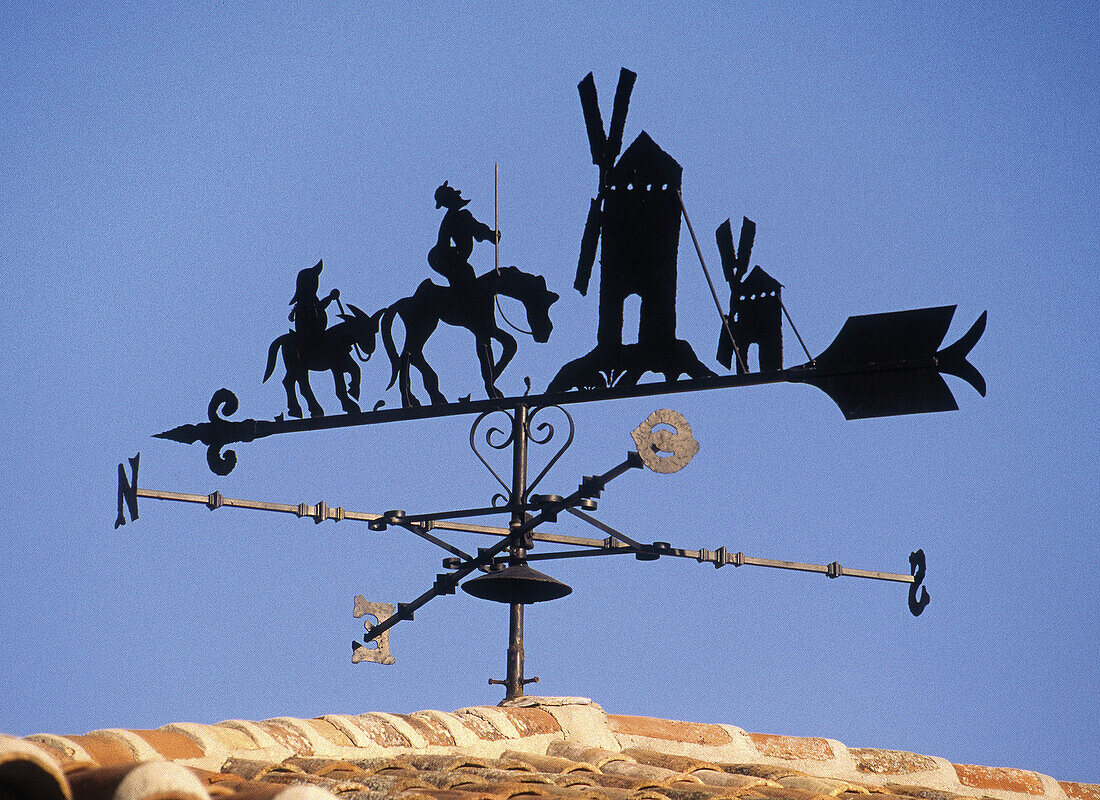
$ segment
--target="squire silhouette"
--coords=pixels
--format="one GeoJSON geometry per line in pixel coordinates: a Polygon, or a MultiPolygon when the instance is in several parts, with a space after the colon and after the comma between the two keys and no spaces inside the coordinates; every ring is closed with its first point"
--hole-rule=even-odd
{"type": "Polygon", "coordinates": [[[724,324],[721,330],[716,360],[731,369],[735,345],[738,355],[736,370],[738,375],[747,372],[748,351],[749,345],[755,343],[758,347],[759,368],[761,372],[775,372],[783,369],[781,284],[757,265],[747,274],[756,228],[754,221],[744,217],[738,247],[734,249],[730,219],[726,220],[716,231],[716,238],[725,277],[731,288],[730,311],[726,321],[733,336],[732,344],[724,324]]]}
{"type": "Polygon", "coordinates": [[[688,342],[676,338],[676,280],[681,208],[679,196],[683,168],[643,131],[618,160],[628,106],[636,74],[623,68],[618,81],[609,131],[604,133],[593,75],[589,74],[578,86],[593,162],[600,169],[598,193],[591,203],[581,242],[581,248],[574,288],[586,296],[600,238],[602,245],[597,346],[591,353],[564,366],[550,384],[550,392],[633,384],[646,372],[662,373],[667,381],[685,374],[694,379],[714,374],[698,360],[688,342]],[[623,345],[623,308],[626,297],[638,295],[641,301],[637,344],[623,345]]]}
{"type": "Polygon", "coordinates": [[[358,413],[360,409],[356,401],[360,395],[361,370],[352,355],[354,348],[363,362],[374,352],[380,312],[372,316],[349,302],[350,313],[338,314],[341,322],[329,329],[326,309],[334,300],[339,304],[340,292],[334,288],[324,299],[318,297],[319,281],[324,261],[319,261],[314,267],[301,270],[298,275],[289,318],[296,329],[275,339],[270,346],[263,382],[267,381],[274,371],[280,349],[286,370],[283,384],[286,391],[289,415],[301,418],[303,413],[298,397],[298,390],[307,402],[311,416],[323,416],[324,412],[309,383],[309,371],[328,371],[332,373],[337,395],[345,412],[358,413]]]}
{"type": "Polygon", "coordinates": [[[489,399],[504,397],[495,381],[517,352],[516,339],[496,325],[496,296],[503,295],[520,300],[525,307],[531,334],[537,342],[547,342],[552,329],[548,307],[560,297],[548,289],[542,276],[525,273],[513,266],[493,270],[477,277],[469,261],[475,241],[499,241],[500,234],[474,217],[465,207],[470,201],[446,181],[435,192],[436,207],[448,209],[441,223],[437,242],[428,253],[429,266],[448,280],[449,286],[441,286],[429,279],[424,280],[412,296],[399,300],[382,312],[380,325],[383,341],[391,362],[391,378],[387,389],[398,383],[404,407],[421,406],[411,387],[411,368],[415,366],[420,373],[431,404],[446,404],[447,400],[440,390],[438,375],[426,360],[423,352],[426,342],[441,322],[467,329],[474,334],[484,388],[489,399]],[[399,351],[393,337],[393,320],[400,317],[405,329],[405,343],[399,351]],[[492,346],[495,339],[502,347],[500,358],[494,358],[492,346]]]}

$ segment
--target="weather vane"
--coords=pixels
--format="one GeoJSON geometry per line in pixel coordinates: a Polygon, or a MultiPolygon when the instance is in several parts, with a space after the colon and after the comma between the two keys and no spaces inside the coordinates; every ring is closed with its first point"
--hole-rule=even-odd
{"type": "Polygon", "coordinates": [[[950,306],[850,317],[832,343],[813,358],[782,301],[782,285],[757,265],[749,269],[757,225],[744,217],[735,248],[730,219],[717,226],[716,242],[731,297],[724,310],[681,197],[682,167],[643,131],[621,155],[625,122],[636,74],[621,70],[606,133],[591,72],[578,86],[593,162],[600,171],[584,228],[574,288],[585,296],[601,246],[597,342],[590,352],[562,366],[543,392],[509,397],[496,386],[519,345],[496,319],[542,343],[552,335],[551,308],[559,298],[542,277],[508,265],[477,275],[469,262],[476,242],[500,243],[494,200],[494,228],[480,221],[466,208],[470,201],[446,181],[434,191],[435,208],[444,211],[436,243],[428,250],[427,265],[446,280],[446,286],[426,278],[412,294],[370,314],[342,300],[338,289],[320,297],[322,262],[298,272],[289,318],[294,329],[275,338],[268,351],[264,382],[274,375],[281,353],[289,418],[230,420],[239,408],[236,396],[226,388],[213,393],[206,422],[179,426],[156,437],[206,445],[209,468],[222,477],[236,468],[237,453],[227,447],[278,434],[476,413],[469,435],[471,450],[502,487],[487,506],[428,513],[350,511],[322,503],[285,504],[138,488],[139,454],[118,467],[118,527],[138,517],[138,497],[294,514],[315,521],[361,520],[376,532],[399,527],[447,551],[443,569],[421,596],[396,606],[355,597],[353,615],[366,620],[363,641],[353,641],[353,660],[393,664],[388,632],[431,600],[461,589],[476,597],[510,605],[510,621],[506,679],[506,700],[522,696],[524,685],[539,679],[524,676],[523,619],[525,605],[565,597],[572,588],[530,566],[531,562],[628,554],[641,561],[676,556],[715,566],[760,566],[908,584],[908,610],[919,616],[929,602],[923,549],[909,554],[909,573],[892,573],[754,557],[725,549],[684,549],[669,542],[637,540],[595,518],[598,501],[612,480],[629,470],[643,467],[664,475],[683,469],[700,449],[688,423],[677,411],[657,409],[630,433],[636,448],[606,472],[584,477],[569,495],[533,493],[574,440],[575,426],[566,406],[577,403],[782,382],[807,383],[823,390],[849,419],[954,410],[958,407],[942,375],[957,375],[985,396],[985,381],[966,358],[986,327],[984,312],[960,340],[941,349],[956,307],[950,306]],[[681,219],[686,223],[719,316],[716,362],[733,374],[716,374],[676,332],[676,274],[681,219]],[[485,399],[448,400],[423,348],[441,322],[473,332],[485,399]],[[368,412],[358,405],[363,392],[360,363],[373,356],[379,336],[391,366],[388,390],[398,386],[401,406],[388,408],[380,398],[368,412]],[[310,385],[310,372],[331,372],[343,414],[327,416],[310,385]],[[603,534],[598,539],[547,532],[544,527],[564,514],[580,520],[603,534]],[[633,294],[642,298],[637,343],[623,343],[623,303],[633,294]],[[781,337],[785,318],[807,356],[806,363],[784,369],[781,337]],[[498,297],[516,298],[526,309],[526,330],[503,318],[498,297]],[[464,549],[438,535],[441,531],[494,537],[491,546],[464,549]],[[530,479],[528,458],[531,445],[556,447],[542,470],[530,479]],[[505,478],[490,463],[485,449],[511,452],[511,471],[505,478]],[[504,516],[507,525],[489,526],[464,520],[504,516]],[[414,366],[427,395],[425,403],[413,390],[414,366]],[[749,348],[756,344],[758,371],[750,371],[749,348]],[[328,325],[331,304],[337,305],[339,322],[328,325]],[[394,333],[397,320],[404,332],[400,347],[394,333]],[[567,549],[536,551],[543,544],[567,549]],[[650,372],[662,380],[642,382],[650,372]],[[299,394],[310,412],[305,419],[299,394]]]}

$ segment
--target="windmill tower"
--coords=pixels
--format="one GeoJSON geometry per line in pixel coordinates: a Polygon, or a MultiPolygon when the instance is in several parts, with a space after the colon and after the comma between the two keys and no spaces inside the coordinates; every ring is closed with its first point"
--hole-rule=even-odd
{"type": "Polygon", "coordinates": [[[624,299],[635,294],[641,298],[638,343],[644,349],[666,349],[675,341],[676,269],[680,224],[679,193],[683,168],[643,131],[619,159],[626,115],[636,74],[624,68],[620,71],[609,130],[605,136],[593,75],[589,73],[578,86],[592,157],[600,171],[598,193],[591,203],[581,243],[581,250],[574,287],[584,295],[588,289],[598,244],[602,237],[598,343],[603,348],[621,347],[624,299]]]}
{"type": "Polygon", "coordinates": [[[578,86],[593,163],[599,167],[598,193],[591,201],[582,239],[574,288],[586,296],[599,247],[602,240],[597,345],[590,353],[565,365],[550,383],[549,391],[633,384],[646,372],[661,373],[669,382],[685,374],[694,379],[715,374],[700,362],[687,342],[676,338],[677,257],[682,206],[679,199],[683,168],[643,131],[619,158],[630,96],[636,79],[636,74],[624,68],[620,71],[609,128],[605,134],[593,74],[589,73],[578,86]],[[632,294],[641,298],[637,344],[623,345],[624,302],[632,294]]]}

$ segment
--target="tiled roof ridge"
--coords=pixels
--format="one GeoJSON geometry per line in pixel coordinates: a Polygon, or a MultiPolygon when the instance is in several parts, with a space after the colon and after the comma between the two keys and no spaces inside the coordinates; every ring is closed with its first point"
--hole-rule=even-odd
{"type": "MultiPolygon", "coordinates": [[[[837,740],[747,732],[735,726],[608,714],[597,704],[584,698],[527,697],[503,706],[463,708],[453,712],[423,711],[410,714],[371,712],[358,715],[328,715],[312,719],[282,717],[260,721],[231,720],[213,724],[175,723],[153,730],[106,729],[79,735],[34,734],[20,739],[0,734],[0,796],[10,771],[33,764],[46,782],[90,768],[125,768],[152,762],[166,762],[198,772],[220,773],[230,762],[275,765],[289,771],[297,759],[326,759],[334,762],[451,756],[469,759],[566,759],[596,773],[630,774],[655,768],[688,782],[693,775],[738,772],[768,782],[778,775],[787,789],[799,789],[800,774],[807,782],[803,788],[817,798],[878,791],[934,800],[993,797],[1002,800],[1100,800],[1100,785],[1060,781],[1030,770],[957,764],[939,757],[871,748],[850,748],[837,740]]],[[[58,798],[72,797],[61,788],[58,798]]]]}

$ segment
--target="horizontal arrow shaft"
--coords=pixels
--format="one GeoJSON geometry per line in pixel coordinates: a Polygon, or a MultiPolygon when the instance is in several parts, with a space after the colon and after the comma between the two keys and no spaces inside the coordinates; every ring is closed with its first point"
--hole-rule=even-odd
{"type": "Polygon", "coordinates": [[[298,419],[257,420],[249,419],[238,421],[224,420],[182,425],[153,436],[189,444],[197,442],[222,445],[250,441],[278,434],[372,425],[398,421],[418,420],[514,409],[521,406],[534,407],[559,406],[622,399],[781,383],[805,383],[817,378],[869,372],[879,373],[937,368],[936,359],[931,358],[884,364],[856,365],[824,370],[805,365],[772,372],[695,378],[690,380],[654,382],[622,387],[615,387],[440,404],[407,408],[382,409],[375,411],[298,419]]]}
{"type": "Polygon", "coordinates": [[[153,436],[188,444],[200,441],[208,445],[247,442],[277,434],[350,427],[515,409],[521,406],[542,407],[698,391],[717,388],[759,385],[782,382],[802,382],[801,367],[777,372],[722,376],[681,381],[670,381],[597,389],[451,403],[405,408],[381,409],[374,411],[298,419],[257,420],[249,419],[238,421],[224,420],[182,425],[153,436]]]}

